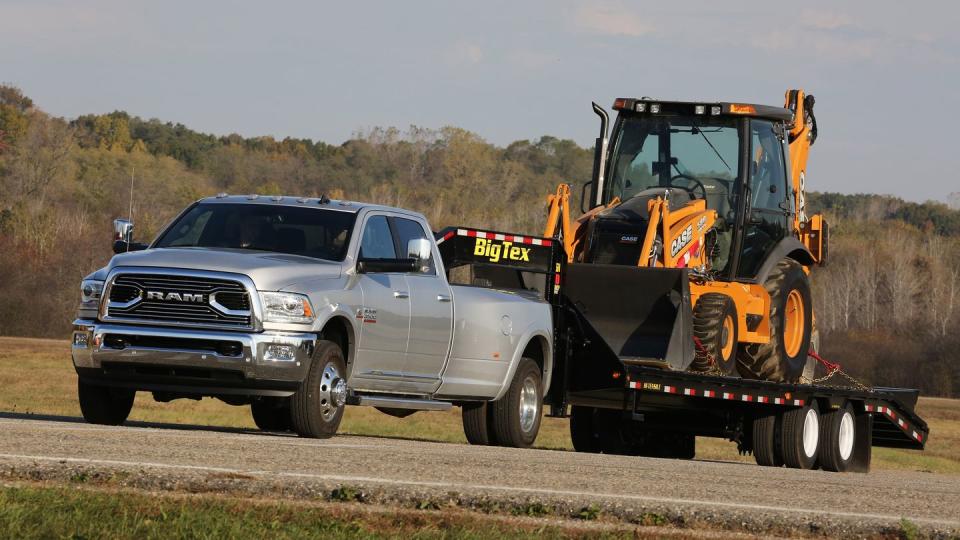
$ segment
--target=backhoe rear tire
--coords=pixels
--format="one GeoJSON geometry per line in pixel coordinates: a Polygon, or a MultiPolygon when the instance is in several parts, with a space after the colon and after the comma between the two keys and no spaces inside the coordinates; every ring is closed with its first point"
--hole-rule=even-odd
{"type": "Polygon", "coordinates": [[[791,383],[798,382],[806,366],[812,331],[812,305],[809,281],[801,265],[792,259],[785,259],[776,266],[764,284],[771,300],[770,310],[771,340],[764,344],[749,344],[739,348],[737,369],[744,378],[791,383]]]}
{"type": "Polygon", "coordinates": [[[737,331],[738,317],[735,301],[728,295],[716,293],[706,293],[699,298],[693,310],[693,332],[703,350],[697,347],[695,356],[689,371],[708,372],[715,369],[724,375],[732,375],[736,372],[738,335],[737,331]]]}

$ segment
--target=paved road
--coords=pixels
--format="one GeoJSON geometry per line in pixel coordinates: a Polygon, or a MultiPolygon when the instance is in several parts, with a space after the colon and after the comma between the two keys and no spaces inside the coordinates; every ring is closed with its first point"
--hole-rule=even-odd
{"type": "Polygon", "coordinates": [[[434,497],[472,508],[536,500],[575,510],[583,505],[598,504],[610,515],[632,520],[648,512],[659,512],[674,521],[689,524],[703,523],[762,532],[867,532],[897,526],[902,516],[929,530],[960,532],[960,476],[878,471],[865,475],[763,468],[751,464],[699,461],[690,462],[540,450],[521,450],[370,437],[339,436],[329,440],[311,440],[249,431],[148,424],[119,427],[94,426],[64,417],[39,419],[0,413],[0,477],[74,479],[78,471],[122,478],[124,484],[157,489],[211,489],[291,497],[316,496],[342,484],[363,489],[371,502],[405,503],[434,497]]]}

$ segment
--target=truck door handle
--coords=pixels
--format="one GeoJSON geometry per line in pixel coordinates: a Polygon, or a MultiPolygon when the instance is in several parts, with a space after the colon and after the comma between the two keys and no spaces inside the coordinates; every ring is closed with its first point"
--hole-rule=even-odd
{"type": "Polygon", "coordinates": [[[409,293],[405,291],[393,291],[393,294],[395,298],[400,299],[404,299],[409,298],[409,293]]]}
{"type": "Polygon", "coordinates": [[[448,295],[443,294],[439,294],[436,299],[440,302],[450,302],[452,298],[448,295]]]}

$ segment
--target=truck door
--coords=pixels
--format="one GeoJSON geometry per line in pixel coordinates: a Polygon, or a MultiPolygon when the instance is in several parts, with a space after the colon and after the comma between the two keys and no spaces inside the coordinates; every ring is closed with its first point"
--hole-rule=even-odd
{"type": "MultiPolygon", "coordinates": [[[[363,305],[358,309],[357,318],[362,321],[358,347],[352,374],[351,386],[358,389],[394,389],[398,379],[402,379],[410,324],[410,301],[406,275],[402,273],[381,273],[371,272],[360,275],[358,283],[363,295],[363,305]]],[[[390,259],[398,259],[398,254],[387,216],[374,215],[369,217],[363,225],[359,257],[390,259]]]]}
{"type": "Polygon", "coordinates": [[[410,294],[411,310],[410,336],[404,370],[408,378],[422,382],[425,391],[432,391],[438,383],[447,359],[452,333],[453,306],[450,288],[445,278],[437,272],[436,260],[439,255],[431,238],[419,221],[393,216],[391,220],[397,240],[398,248],[403,256],[408,256],[407,247],[410,240],[427,238],[434,247],[430,259],[416,271],[405,275],[410,294]]]}

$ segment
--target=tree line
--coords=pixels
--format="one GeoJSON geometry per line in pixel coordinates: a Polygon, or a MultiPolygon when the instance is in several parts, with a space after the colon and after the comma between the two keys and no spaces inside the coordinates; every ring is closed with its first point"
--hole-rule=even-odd
{"type": "MultiPolygon", "coordinates": [[[[110,259],[111,219],[133,213],[137,239],[150,240],[169,219],[191,201],[220,192],[328,196],[403,206],[424,212],[435,227],[462,224],[535,234],[541,232],[545,215],[545,197],[560,181],[580,186],[590,178],[593,151],[551,136],[496,147],[463,128],[377,128],[357,133],[339,146],[308,139],[203,135],[181,124],[144,119],[121,112],[81,116],[71,121],[46,114],[16,88],[0,85],[0,276],[0,335],[63,337],[68,334],[81,278],[110,259]]],[[[808,196],[810,209],[826,211],[832,224],[831,263],[813,274],[817,321],[823,337],[825,355],[868,382],[919,387],[929,394],[960,395],[960,340],[955,332],[960,310],[960,213],[937,203],[911,203],[887,196],[813,193],[808,196]]]]}

